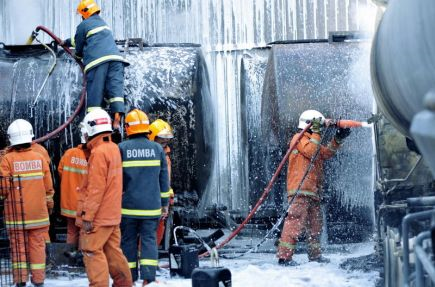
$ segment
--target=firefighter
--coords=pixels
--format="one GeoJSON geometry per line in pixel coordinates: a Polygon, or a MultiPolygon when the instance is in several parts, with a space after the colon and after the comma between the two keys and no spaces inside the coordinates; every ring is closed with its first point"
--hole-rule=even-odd
{"type": "Polygon", "coordinates": [[[64,45],[75,47],[75,55],[83,59],[87,81],[87,113],[93,109],[102,107],[106,96],[112,113],[114,118],[113,125],[113,129],[119,130],[121,117],[124,112],[124,66],[128,64],[121,55],[117,47],[110,28],[99,15],[100,13],[100,8],[94,0],[82,0],[77,7],[77,11],[82,17],[83,21],[78,26],[74,38],[68,39],[61,43],[64,45]]]}
{"type": "MultiPolygon", "coordinates": [[[[174,136],[172,127],[166,122],[160,119],[156,119],[149,127],[150,131],[149,137],[148,135],[149,140],[154,141],[160,144],[164,150],[166,157],[167,165],[168,167],[169,183],[171,183],[171,171],[172,166],[170,156],[171,148],[167,145],[174,136]]],[[[157,233],[157,247],[161,244],[164,234],[166,222],[166,218],[162,217],[159,222],[157,233]]],[[[171,187],[170,192],[169,206],[172,206],[174,202],[174,193],[171,187]]]]}
{"type": "MultiPolygon", "coordinates": [[[[44,286],[46,257],[45,248],[45,239],[49,226],[49,216],[53,208],[53,190],[51,174],[45,158],[38,153],[32,150],[31,144],[33,136],[33,129],[30,123],[22,119],[18,119],[11,123],[7,131],[11,146],[9,152],[5,154],[1,162],[0,171],[1,175],[7,177],[13,177],[14,184],[11,193],[1,195],[6,197],[5,204],[5,223],[8,230],[8,236],[10,240],[13,275],[16,286],[26,286],[28,275],[27,267],[30,267],[31,279],[34,286],[44,286]],[[17,189],[18,185],[22,187],[17,189]]],[[[9,189],[2,189],[3,193],[9,189]]]]}
{"type": "Polygon", "coordinates": [[[80,199],[81,205],[78,206],[77,216],[82,227],[80,233],[79,244],[82,251],[87,274],[91,286],[105,287],[109,285],[109,273],[113,280],[113,287],[132,287],[131,276],[127,261],[120,248],[121,235],[119,226],[121,218],[122,182],[122,164],[118,146],[111,141],[112,124],[110,116],[103,109],[95,109],[86,115],[83,121],[85,128],[85,136],[90,154],[88,165],[88,175],[80,192],[80,199]]]}
{"type": "Polygon", "coordinates": [[[80,126],[81,134],[81,144],[74,148],[69,149],[65,152],[60,161],[58,167],[59,177],[61,181],[61,215],[65,216],[67,221],[67,238],[66,242],[73,245],[76,250],[78,246],[80,229],[76,226],[75,222],[77,209],[77,201],[78,193],[87,175],[87,160],[89,157],[89,152],[86,146],[86,141],[84,135],[85,132],[83,122],[80,126]]]}
{"type": "MultiPolygon", "coordinates": [[[[311,160],[315,155],[321,142],[321,131],[325,121],[324,117],[320,112],[313,110],[307,110],[300,115],[298,128],[300,133],[311,121],[312,126],[302,137],[291,154],[289,159],[287,179],[287,191],[289,201],[294,196],[301,182],[303,182],[298,194],[289,209],[279,243],[277,255],[279,259],[278,264],[286,266],[293,266],[298,264],[292,259],[296,246],[298,238],[304,230],[308,243],[308,256],[310,261],[322,262],[326,263],[330,260],[322,256],[320,246],[320,239],[322,224],[322,218],[320,201],[321,197],[321,189],[323,173],[323,162],[328,159],[332,158],[343,141],[350,133],[350,129],[338,129],[333,139],[325,146],[321,145],[319,152],[310,171],[304,176],[310,165],[311,160]]],[[[295,142],[297,135],[292,138],[291,145],[295,142]]]]}
{"type": "Polygon", "coordinates": [[[134,109],[125,117],[125,128],[128,139],[119,144],[123,162],[123,185],[122,220],[121,226],[122,234],[122,249],[128,260],[134,282],[138,278],[138,266],[137,262],[138,254],[138,236],[141,242],[140,262],[140,276],[143,281],[143,286],[155,281],[156,271],[158,264],[158,253],[156,241],[156,235],[159,218],[167,216],[170,191],[167,164],[163,148],[158,144],[147,139],[149,131],[149,121],[147,115],[138,109],[134,109]]]}

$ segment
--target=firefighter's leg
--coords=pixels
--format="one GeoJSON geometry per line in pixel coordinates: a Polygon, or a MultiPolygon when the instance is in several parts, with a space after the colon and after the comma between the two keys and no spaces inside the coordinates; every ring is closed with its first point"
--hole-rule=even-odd
{"type": "Polygon", "coordinates": [[[35,284],[39,284],[44,282],[45,278],[45,273],[46,253],[45,246],[46,238],[45,238],[49,228],[45,227],[36,229],[28,230],[28,248],[30,265],[30,269],[32,277],[31,281],[35,284]]]}
{"type": "Polygon", "coordinates": [[[306,226],[307,214],[307,204],[305,196],[298,196],[293,202],[289,209],[287,217],[285,221],[283,229],[279,243],[277,257],[280,259],[291,260],[295,250],[298,237],[306,226]]]}
{"type": "Polygon", "coordinates": [[[138,225],[140,221],[137,219],[122,217],[121,224],[121,233],[122,237],[121,242],[121,248],[123,253],[127,259],[128,263],[131,273],[133,282],[138,279],[138,266],[137,262],[138,254],[138,245],[139,225],[138,225]]]}
{"type": "Polygon", "coordinates": [[[81,230],[79,241],[80,239],[80,244],[83,254],[83,258],[89,282],[90,282],[90,287],[109,287],[109,269],[107,259],[104,253],[103,248],[106,243],[111,235],[113,230],[113,227],[100,226],[95,228],[91,233],[87,233],[81,230]]]}
{"type": "Polygon", "coordinates": [[[75,225],[75,218],[71,218],[67,217],[67,238],[66,243],[71,244],[76,248],[77,248],[79,239],[80,228],[75,225]]]}
{"type": "Polygon", "coordinates": [[[110,110],[112,114],[118,113],[122,114],[125,113],[124,98],[124,63],[117,61],[108,62],[109,66],[105,83],[105,93],[110,104],[110,110]]]}
{"type": "Polygon", "coordinates": [[[112,233],[104,247],[104,252],[106,256],[108,263],[109,268],[109,272],[113,280],[113,287],[131,287],[133,284],[132,277],[127,260],[122,251],[120,247],[121,236],[121,232],[119,226],[115,226],[112,233]]]}
{"type": "Polygon", "coordinates": [[[322,228],[322,214],[321,210],[320,201],[315,199],[311,199],[309,206],[309,213],[307,225],[308,247],[308,256],[310,260],[315,260],[321,256],[321,247],[320,240],[322,228]]]}
{"type": "Polygon", "coordinates": [[[103,107],[104,103],[104,90],[107,72],[108,72],[109,63],[104,63],[91,69],[86,73],[87,83],[87,108],[86,112],[88,112],[95,108],[99,108],[103,107]]]}
{"type": "Polygon", "coordinates": [[[26,256],[26,246],[27,242],[25,242],[25,235],[23,230],[18,230],[8,229],[8,235],[10,244],[12,265],[13,273],[14,283],[22,283],[27,281],[28,277],[28,264],[26,256]]]}
{"type": "Polygon", "coordinates": [[[160,219],[145,219],[141,221],[140,231],[141,243],[140,270],[141,279],[146,280],[149,282],[155,281],[156,272],[158,264],[158,251],[156,241],[156,236],[157,226],[160,219]]]}

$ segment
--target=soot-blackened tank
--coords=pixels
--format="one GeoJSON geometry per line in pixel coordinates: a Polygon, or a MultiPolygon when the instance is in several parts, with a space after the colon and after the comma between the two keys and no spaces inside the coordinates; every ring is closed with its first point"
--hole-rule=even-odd
{"type": "MultiPolygon", "coordinates": [[[[205,117],[204,111],[210,112],[210,98],[207,73],[199,45],[182,44],[180,45],[160,45],[149,47],[131,47],[122,53],[132,65],[125,69],[125,94],[127,98],[127,111],[133,108],[143,109],[150,117],[150,121],[161,118],[167,121],[174,127],[175,137],[171,144],[173,169],[172,186],[176,192],[202,192],[209,176],[212,154],[209,144],[213,124],[209,115],[205,117]]],[[[7,127],[12,120],[22,118],[30,121],[34,127],[36,137],[40,137],[55,129],[71,115],[78,103],[81,90],[82,74],[76,62],[62,51],[57,52],[57,65],[33,108],[32,105],[53,60],[51,54],[41,46],[0,46],[0,149],[8,145],[6,134],[7,127]]],[[[65,131],[44,143],[48,149],[53,161],[53,175],[61,156],[65,150],[79,143],[78,124],[83,117],[83,112],[65,131]]]]}

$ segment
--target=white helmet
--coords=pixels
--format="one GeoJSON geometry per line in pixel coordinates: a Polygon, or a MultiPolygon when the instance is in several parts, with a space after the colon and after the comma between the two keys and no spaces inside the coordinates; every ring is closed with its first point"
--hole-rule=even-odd
{"type": "Polygon", "coordinates": [[[33,129],[32,125],[27,121],[22,119],[18,119],[14,121],[9,125],[7,132],[11,146],[15,146],[20,144],[31,143],[34,136],[33,129]]]}
{"type": "Polygon", "coordinates": [[[83,120],[85,132],[88,136],[89,137],[91,137],[103,132],[111,132],[112,130],[112,123],[111,119],[109,115],[105,110],[101,109],[95,109],[88,113],[83,120]]]}
{"type": "Polygon", "coordinates": [[[85,144],[86,143],[86,139],[85,135],[87,134],[86,128],[84,122],[82,122],[79,124],[80,132],[80,139],[82,144],[85,144]]]}
{"type": "Polygon", "coordinates": [[[298,128],[301,129],[305,129],[305,128],[308,124],[310,122],[314,119],[320,119],[321,124],[323,125],[325,121],[325,117],[319,112],[315,110],[306,110],[300,115],[299,120],[298,128]]]}

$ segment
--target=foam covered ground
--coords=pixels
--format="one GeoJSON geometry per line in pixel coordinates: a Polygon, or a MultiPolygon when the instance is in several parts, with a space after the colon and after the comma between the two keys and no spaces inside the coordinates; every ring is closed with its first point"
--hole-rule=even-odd
{"type": "MultiPolygon", "coordinates": [[[[268,287],[275,286],[296,287],[301,286],[308,287],[339,286],[348,287],[366,287],[375,286],[380,274],[376,271],[365,272],[358,270],[343,270],[339,265],[349,258],[359,257],[373,253],[373,243],[369,243],[351,244],[345,245],[329,246],[325,255],[331,259],[331,263],[323,264],[308,262],[306,254],[295,254],[295,260],[302,265],[294,267],[281,267],[277,265],[275,255],[271,253],[262,253],[250,254],[244,257],[237,259],[221,259],[220,265],[229,268],[232,274],[232,287],[268,287]]],[[[159,284],[150,284],[149,287],[163,286],[192,287],[191,279],[174,278],[170,278],[168,270],[162,270],[158,278],[159,284]]],[[[70,280],[64,276],[55,280],[51,279],[46,281],[46,286],[61,287],[67,286],[82,287],[89,286],[86,278],[74,279],[70,280]]],[[[210,262],[206,260],[200,262],[200,266],[209,266],[210,262]]],[[[135,286],[141,286],[140,281],[135,286]]]]}

